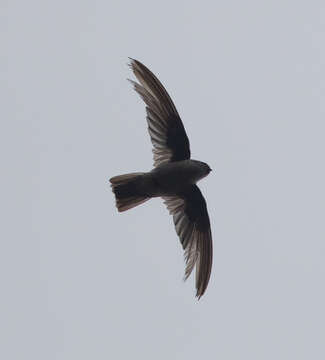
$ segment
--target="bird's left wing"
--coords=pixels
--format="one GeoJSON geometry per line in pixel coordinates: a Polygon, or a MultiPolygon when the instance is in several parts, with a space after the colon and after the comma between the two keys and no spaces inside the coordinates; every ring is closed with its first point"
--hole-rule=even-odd
{"type": "Polygon", "coordinates": [[[173,216],[176,231],[182,244],[185,254],[186,267],[184,281],[188,278],[196,265],[196,295],[199,299],[203,295],[207,287],[211,273],[212,263],[212,256],[213,250],[210,223],[205,200],[199,188],[195,185],[192,185],[177,196],[173,196],[163,197],[169,211],[173,216]]]}
{"type": "Polygon", "coordinates": [[[189,141],[187,136],[181,119],[174,104],[166,90],[154,74],[139,61],[132,59],[130,65],[139,83],[130,80],[136,90],[146,104],[148,129],[153,147],[154,161],[154,166],[158,166],[166,162],[185,160],[190,158],[190,150],[189,141]]]}

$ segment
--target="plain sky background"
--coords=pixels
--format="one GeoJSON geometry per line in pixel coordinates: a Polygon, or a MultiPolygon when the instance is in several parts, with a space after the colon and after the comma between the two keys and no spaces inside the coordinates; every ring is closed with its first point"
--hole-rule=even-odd
{"type": "Polygon", "coordinates": [[[324,165],[325,143],[325,1],[258,1],[81,1],[1,0],[1,54],[1,239],[0,262],[1,291],[0,300],[0,358],[5,360],[138,359],[220,359],[225,360],[304,359],[323,360],[325,356],[325,174],[324,165]],[[199,302],[195,299],[194,278],[182,282],[184,270],[183,253],[170,217],[161,200],[155,199],[127,213],[117,213],[108,180],[112,176],[127,172],[151,170],[152,164],[151,144],[146,127],[144,105],[125,78],[134,78],[127,66],[128,56],[139,59],[159,77],[170,93],[182,118],[190,140],[193,158],[207,162],[214,171],[199,184],[208,202],[214,242],[213,272],[207,292],[199,302]]]}

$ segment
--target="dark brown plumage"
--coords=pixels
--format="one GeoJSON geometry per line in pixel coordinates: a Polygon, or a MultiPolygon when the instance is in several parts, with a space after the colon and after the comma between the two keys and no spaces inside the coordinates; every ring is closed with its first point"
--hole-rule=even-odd
{"type": "Polygon", "coordinates": [[[190,150],[189,141],[183,124],[174,104],[163,86],[153,73],[137,60],[131,59],[130,65],[139,83],[130,80],[136,90],[146,104],[148,129],[153,147],[154,163],[154,169],[146,173],[134,173],[117,176],[110,179],[111,185],[116,198],[116,205],[119,211],[124,211],[132,208],[154,197],[162,197],[170,213],[173,217],[175,228],[184,250],[186,263],[185,280],[189,277],[194,267],[196,267],[196,295],[199,299],[205,292],[210,278],[212,263],[212,240],[210,222],[204,197],[195,183],[207,175],[211,170],[207,164],[199,161],[190,159],[190,150]]]}

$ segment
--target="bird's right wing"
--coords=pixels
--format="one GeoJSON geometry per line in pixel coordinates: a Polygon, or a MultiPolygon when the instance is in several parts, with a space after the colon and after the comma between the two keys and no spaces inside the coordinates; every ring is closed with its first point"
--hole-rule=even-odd
{"type": "Polygon", "coordinates": [[[185,252],[186,269],[185,272],[185,281],[189,276],[196,265],[196,287],[197,291],[196,295],[199,299],[203,295],[207,287],[211,273],[213,248],[212,245],[212,238],[209,218],[205,200],[197,185],[192,185],[177,196],[173,196],[163,197],[169,211],[173,216],[176,231],[179,237],[185,252]]]}
{"type": "Polygon", "coordinates": [[[166,162],[185,160],[190,158],[190,150],[189,141],[184,128],[183,124],[174,104],[166,90],[153,73],[141,63],[137,60],[131,59],[130,65],[139,83],[130,80],[136,90],[146,104],[147,120],[149,133],[153,147],[154,161],[154,166],[158,166],[166,162]]]}

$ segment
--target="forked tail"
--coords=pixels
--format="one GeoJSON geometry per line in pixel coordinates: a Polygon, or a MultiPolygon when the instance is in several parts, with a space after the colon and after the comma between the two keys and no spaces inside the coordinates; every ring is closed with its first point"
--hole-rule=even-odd
{"type": "Polygon", "coordinates": [[[119,212],[122,212],[141,204],[150,199],[150,197],[144,196],[139,193],[139,184],[144,173],[137,172],[139,173],[132,173],[116,176],[110,179],[112,190],[115,195],[116,199],[116,206],[119,212]]]}

